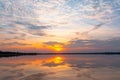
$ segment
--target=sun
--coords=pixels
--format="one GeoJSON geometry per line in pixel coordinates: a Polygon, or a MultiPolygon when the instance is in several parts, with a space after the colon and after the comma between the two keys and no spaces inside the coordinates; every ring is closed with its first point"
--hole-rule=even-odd
{"type": "Polygon", "coordinates": [[[48,45],[47,48],[55,52],[62,52],[64,49],[63,45],[59,44],[56,44],[52,45],[48,45]]]}
{"type": "Polygon", "coordinates": [[[63,46],[58,44],[55,44],[54,46],[54,50],[58,52],[62,51],[63,50],[63,46]]]}
{"type": "Polygon", "coordinates": [[[54,49],[57,51],[62,51],[62,48],[58,48],[60,47],[54,49]]]}

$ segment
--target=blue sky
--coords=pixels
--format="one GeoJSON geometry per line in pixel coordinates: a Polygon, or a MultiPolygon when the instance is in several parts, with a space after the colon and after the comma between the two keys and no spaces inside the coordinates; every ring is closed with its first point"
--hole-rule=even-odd
{"type": "Polygon", "coordinates": [[[59,51],[64,52],[94,52],[115,51],[120,51],[120,0],[0,0],[0,50],[8,51],[12,51],[33,52],[55,52],[59,51]]]}

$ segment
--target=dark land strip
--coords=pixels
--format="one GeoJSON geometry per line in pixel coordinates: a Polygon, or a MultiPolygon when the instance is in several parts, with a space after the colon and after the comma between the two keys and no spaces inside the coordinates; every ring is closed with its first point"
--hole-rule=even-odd
{"type": "Polygon", "coordinates": [[[120,52],[105,52],[91,53],[30,53],[16,52],[6,52],[0,51],[0,57],[6,57],[19,56],[33,55],[120,55],[120,52]]]}

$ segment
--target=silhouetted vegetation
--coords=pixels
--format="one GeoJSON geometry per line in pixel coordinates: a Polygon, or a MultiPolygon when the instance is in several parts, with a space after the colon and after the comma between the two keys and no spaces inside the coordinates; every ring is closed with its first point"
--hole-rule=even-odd
{"type": "Polygon", "coordinates": [[[27,53],[15,52],[4,52],[0,51],[0,57],[7,57],[16,56],[29,55],[38,55],[35,53],[27,53]]]}
{"type": "Polygon", "coordinates": [[[79,54],[84,55],[120,55],[120,52],[108,52],[94,53],[56,53],[58,54],[54,53],[29,53],[15,52],[6,52],[0,51],[0,57],[8,57],[15,56],[19,56],[32,55],[56,55],[60,54],[65,55],[74,55],[72,54],[77,55],[81,55],[79,54]]]}

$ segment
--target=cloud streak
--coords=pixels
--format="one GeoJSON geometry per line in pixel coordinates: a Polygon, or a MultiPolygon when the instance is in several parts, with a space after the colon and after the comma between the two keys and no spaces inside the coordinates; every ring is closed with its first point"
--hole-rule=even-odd
{"type": "Polygon", "coordinates": [[[119,45],[120,38],[115,38],[117,39],[103,40],[82,40],[78,39],[70,41],[68,45],[65,47],[68,47],[72,49],[73,48],[74,49],[73,52],[88,52],[85,50],[88,50],[90,52],[101,52],[99,51],[107,52],[114,51],[112,52],[116,51],[115,52],[120,50],[120,47],[119,49],[120,43],[119,45]],[[76,50],[77,49],[79,50],[76,50]]]}
{"type": "Polygon", "coordinates": [[[18,45],[23,46],[27,45],[31,45],[29,44],[18,42],[8,42],[6,43],[1,43],[0,46],[5,46],[18,45]]]}
{"type": "Polygon", "coordinates": [[[86,31],[80,34],[82,35],[86,35],[93,31],[94,31],[98,29],[104,25],[105,25],[105,23],[101,23],[97,25],[96,25],[90,30],[86,31]]]}

